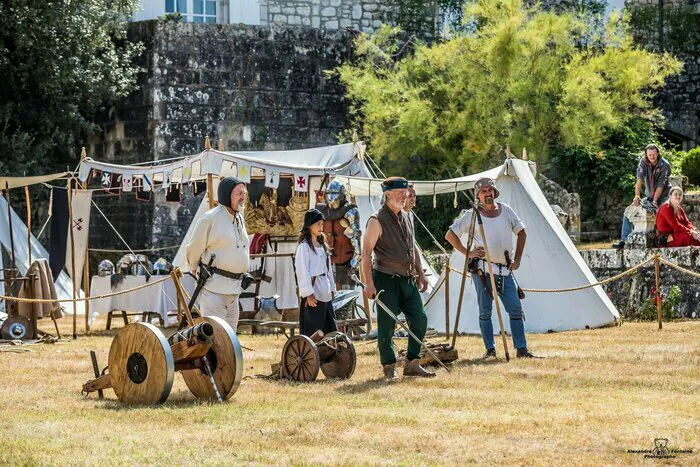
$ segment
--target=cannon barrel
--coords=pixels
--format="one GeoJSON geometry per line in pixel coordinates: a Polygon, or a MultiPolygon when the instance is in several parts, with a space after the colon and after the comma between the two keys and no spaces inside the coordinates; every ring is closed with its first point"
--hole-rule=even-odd
{"type": "Polygon", "coordinates": [[[200,343],[209,343],[213,340],[214,334],[214,328],[209,322],[201,322],[191,327],[176,333],[168,339],[170,345],[176,344],[178,342],[183,341],[190,341],[194,340],[200,343]]]}

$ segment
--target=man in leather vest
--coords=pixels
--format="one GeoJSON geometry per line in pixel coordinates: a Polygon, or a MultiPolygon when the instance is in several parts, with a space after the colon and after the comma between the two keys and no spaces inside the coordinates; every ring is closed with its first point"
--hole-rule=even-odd
{"type": "Polygon", "coordinates": [[[335,268],[336,289],[354,289],[356,285],[350,278],[356,272],[360,262],[361,248],[360,240],[361,236],[359,211],[356,205],[349,203],[345,186],[337,180],[333,180],[329,184],[324,194],[325,204],[319,204],[315,207],[324,215],[324,232],[332,254],[331,261],[335,268]]]}
{"type": "MultiPolygon", "coordinates": [[[[380,300],[396,315],[403,313],[407,319],[410,330],[422,341],[427,329],[427,317],[423,307],[420,292],[426,291],[427,283],[420,260],[420,255],[415,245],[413,219],[404,209],[408,186],[407,180],[400,177],[392,177],[381,183],[385,198],[385,204],[369,218],[363,242],[362,263],[363,281],[366,285],[365,294],[371,298],[380,290],[380,300]]],[[[395,367],[396,357],[394,350],[393,338],[396,323],[385,311],[377,309],[378,345],[385,376],[390,381],[398,378],[395,367]]],[[[436,375],[420,366],[419,354],[421,349],[421,344],[413,339],[408,339],[407,362],[404,370],[404,376],[432,377],[436,375]]]]}

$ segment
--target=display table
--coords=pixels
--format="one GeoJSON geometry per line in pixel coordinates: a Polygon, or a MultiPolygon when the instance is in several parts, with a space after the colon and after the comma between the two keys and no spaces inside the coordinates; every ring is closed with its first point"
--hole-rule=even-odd
{"type": "MultiPolygon", "coordinates": [[[[90,321],[103,314],[108,314],[107,329],[111,327],[112,314],[116,312],[121,314],[126,325],[130,315],[140,315],[143,321],[149,321],[153,316],[157,317],[162,327],[175,323],[177,318],[177,301],[175,288],[171,279],[158,284],[128,293],[111,297],[98,299],[90,299],[90,321]]],[[[162,278],[164,276],[136,276],[126,275],[112,287],[112,276],[92,276],[90,288],[90,297],[131,289],[162,278]]],[[[189,276],[184,276],[181,281],[186,291],[191,295],[195,287],[195,281],[189,276]]]]}

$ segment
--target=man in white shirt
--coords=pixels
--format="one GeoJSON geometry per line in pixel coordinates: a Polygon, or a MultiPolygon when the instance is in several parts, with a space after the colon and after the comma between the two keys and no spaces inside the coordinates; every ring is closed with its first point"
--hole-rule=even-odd
{"type": "MultiPolygon", "coordinates": [[[[524,326],[522,307],[517,287],[511,273],[519,268],[526,240],[525,226],[511,207],[504,203],[495,202],[499,192],[493,179],[481,178],[476,182],[474,192],[480,203],[479,212],[482,218],[484,231],[491,260],[491,265],[498,294],[509,316],[510,326],[517,358],[534,358],[527,348],[524,326]],[[512,255],[514,233],[517,237],[516,254],[512,255]],[[508,258],[514,258],[511,263],[508,258]]],[[[468,235],[474,210],[467,210],[464,215],[457,219],[447,232],[445,239],[457,250],[472,260],[478,260],[477,273],[471,272],[479,307],[479,321],[481,333],[486,349],[485,358],[496,357],[492,319],[492,306],[493,302],[490,279],[488,275],[488,266],[485,260],[484,243],[477,226],[474,231],[473,248],[468,252],[460,239],[464,236],[468,235]]]]}
{"type": "Polygon", "coordinates": [[[226,177],[220,181],[218,188],[218,205],[204,214],[196,223],[190,243],[186,247],[187,260],[192,272],[197,271],[200,261],[207,265],[213,253],[212,276],[205,284],[199,295],[199,308],[204,316],[216,316],[225,320],[235,331],[239,320],[239,308],[238,299],[242,290],[241,281],[249,266],[249,247],[250,241],[246,230],[243,212],[247,195],[246,183],[232,177],[226,177]]]}

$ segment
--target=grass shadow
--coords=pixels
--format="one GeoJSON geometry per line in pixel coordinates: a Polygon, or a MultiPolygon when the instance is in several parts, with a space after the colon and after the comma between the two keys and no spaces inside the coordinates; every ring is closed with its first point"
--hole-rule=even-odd
{"type": "Polygon", "coordinates": [[[404,380],[400,379],[393,381],[387,381],[382,377],[362,381],[361,382],[345,384],[336,388],[336,391],[345,394],[355,394],[364,393],[373,390],[383,388],[389,385],[399,384],[399,383],[404,380]]]}
{"type": "Polygon", "coordinates": [[[481,357],[477,357],[470,359],[463,359],[452,363],[456,368],[460,368],[472,366],[487,366],[507,363],[505,359],[497,358],[491,358],[485,359],[481,357]]]}

